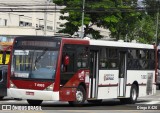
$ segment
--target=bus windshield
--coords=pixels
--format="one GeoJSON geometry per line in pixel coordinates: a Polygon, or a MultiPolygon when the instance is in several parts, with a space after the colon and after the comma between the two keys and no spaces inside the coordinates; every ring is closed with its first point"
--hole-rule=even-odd
{"type": "Polygon", "coordinates": [[[51,50],[47,48],[45,48],[40,50],[30,49],[20,50],[16,49],[13,51],[12,64],[11,69],[12,77],[20,78],[39,79],[54,79],[55,73],[57,62],[58,50],[51,50]]]}

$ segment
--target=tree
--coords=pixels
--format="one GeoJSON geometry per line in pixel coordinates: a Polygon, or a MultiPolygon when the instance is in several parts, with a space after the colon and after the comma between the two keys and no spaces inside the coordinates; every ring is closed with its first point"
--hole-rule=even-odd
{"type": "Polygon", "coordinates": [[[135,37],[134,38],[139,42],[144,43],[148,43],[153,44],[151,43],[155,42],[155,37],[154,39],[155,35],[155,28],[156,30],[155,24],[152,17],[149,15],[144,13],[143,16],[143,18],[139,21],[137,21],[136,26],[133,32],[135,37]]]}
{"type": "Polygon", "coordinates": [[[159,27],[160,20],[159,22],[160,18],[160,13],[159,15],[160,9],[160,0],[143,0],[144,5],[146,9],[146,13],[149,15],[153,22],[151,23],[154,23],[154,29],[151,29],[153,30],[149,32],[154,32],[153,40],[155,43],[156,40],[160,40],[160,35],[159,31],[160,25],[159,27]],[[156,29],[158,31],[156,35],[156,29]]]}
{"type": "MultiPolygon", "coordinates": [[[[122,39],[130,32],[127,30],[131,30],[134,28],[134,24],[137,20],[140,14],[141,13],[137,13],[135,10],[131,9],[128,9],[128,12],[125,12],[120,9],[125,8],[131,8],[136,7],[136,1],[138,0],[95,0],[91,2],[88,1],[90,0],[86,0],[85,11],[84,21],[85,29],[84,36],[86,36],[88,34],[92,34],[93,38],[97,39],[102,37],[99,32],[99,31],[94,30],[92,27],[93,25],[97,25],[98,27],[102,27],[110,30],[111,31],[111,35],[112,37],[116,37],[117,41],[118,39],[122,39]]],[[[79,27],[81,27],[81,23],[82,19],[81,17],[82,13],[82,1],[84,0],[53,0],[53,2],[59,5],[64,5],[67,7],[60,12],[63,13],[68,12],[69,14],[69,16],[61,16],[60,19],[64,20],[64,18],[68,22],[63,25],[61,26],[66,27],[58,32],[68,33],[72,35],[76,32],[78,31],[79,27]]]]}

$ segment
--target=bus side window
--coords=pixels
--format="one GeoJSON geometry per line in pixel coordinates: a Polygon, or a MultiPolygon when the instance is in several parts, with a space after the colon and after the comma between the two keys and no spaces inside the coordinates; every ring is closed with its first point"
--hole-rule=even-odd
{"type": "Polygon", "coordinates": [[[78,70],[80,68],[87,68],[88,66],[88,47],[83,47],[79,46],[76,51],[77,51],[77,62],[76,62],[78,70]]]}
{"type": "Polygon", "coordinates": [[[108,56],[107,58],[108,54],[108,49],[104,48],[101,48],[100,53],[100,68],[108,68],[108,56]]]}
{"type": "Polygon", "coordinates": [[[62,70],[63,72],[67,72],[68,71],[68,67],[70,63],[70,57],[67,53],[63,53],[62,62],[62,70]]]}
{"type": "Polygon", "coordinates": [[[75,49],[74,45],[65,45],[62,53],[61,68],[61,72],[74,72],[75,70],[75,66],[74,65],[75,59],[74,61],[75,57],[75,49]]]}
{"type": "Polygon", "coordinates": [[[118,50],[114,48],[110,48],[109,51],[109,55],[108,59],[109,63],[109,67],[107,68],[112,69],[118,68],[118,50]]]}

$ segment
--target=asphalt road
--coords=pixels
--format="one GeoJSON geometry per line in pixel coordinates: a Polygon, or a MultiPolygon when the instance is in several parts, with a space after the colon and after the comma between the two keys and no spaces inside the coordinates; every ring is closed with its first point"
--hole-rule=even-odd
{"type": "Polygon", "coordinates": [[[11,105],[12,111],[8,110],[1,110],[0,113],[28,113],[33,112],[33,110],[33,109],[35,110],[34,112],[37,113],[74,113],[72,112],[79,113],[107,113],[105,112],[112,113],[126,113],[130,112],[137,113],[159,113],[160,111],[160,90],[157,90],[157,92],[155,95],[138,98],[138,102],[135,104],[121,104],[119,100],[117,99],[104,100],[102,103],[96,104],[90,104],[86,102],[83,107],[72,107],[66,102],[47,101],[44,101],[41,106],[35,107],[31,106],[31,107],[29,106],[26,100],[11,100],[13,99],[4,98],[4,100],[0,101],[0,109],[2,109],[2,105],[4,107],[6,107],[6,104],[9,108],[11,105]],[[26,109],[32,109],[27,111],[26,109]]]}

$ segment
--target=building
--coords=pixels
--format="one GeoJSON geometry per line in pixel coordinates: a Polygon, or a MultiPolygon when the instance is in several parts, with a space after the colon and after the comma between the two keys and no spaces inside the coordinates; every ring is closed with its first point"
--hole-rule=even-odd
{"type": "Polygon", "coordinates": [[[59,20],[60,15],[61,15],[58,11],[64,7],[57,6],[50,0],[0,0],[0,39],[4,38],[4,36],[5,36],[9,37],[7,39],[8,41],[12,41],[13,40],[12,38],[13,36],[22,35],[42,35],[53,36],[57,31],[61,29],[60,24],[66,21],[59,20]],[[47,11],[50,10],[49,12],[47,11]]]}
{"type": "MultiPolygon", "coordinates": [[[[59,11],[65,6],[58,6],[53,3],[52,0],[0,0],[0,39],[7,37],[8,38],[4,40],[11,41],[13,41],[14,36],[25,35],[49,36],[53,36],[63,27],[60,27],[60,24],[67,22],[63,20],[59,20],[59,18],[62,14],[61,15],[59,11]]],[[[104,38],[105,39],[109,39],[110,37],[109,38],[110,31],[107,29],[99,28],[95,26],[93,26],[93,28],[100,31],[100,33],[104,38]]],[[[78,32],[78,33],[80,37],[81,31],[81,29],[80,28],[78,32]]]]}

